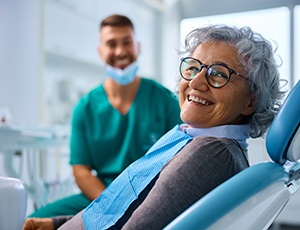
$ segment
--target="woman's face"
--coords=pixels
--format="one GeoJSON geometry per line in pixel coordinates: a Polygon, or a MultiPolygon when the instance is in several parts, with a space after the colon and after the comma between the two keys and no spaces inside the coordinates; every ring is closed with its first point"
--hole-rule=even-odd
{"type": "MultiPolygon", "coordinates": [[[[247,86],[248,82],[243,78],[234,74],[232,74],[229,82],[223,88],[213,88],[207,83],[205,75],[206,68],[204,67],[201,72],[194,77],[193,80],[189,81],[182,79],[180,83],[179,89],[181,113],[181,119],[187,124],[195,128],[205,128],[228,124],[240,124],[244,122],[245,116],[252,114],[254,110],[253,108],[251,95],[247,86]]],[[[245,71],[238,58],[236,49],[232,46],[219,42],[205,42],[198,46],[192,55],[192,57],[197,59],[202,63],[208,65],[219,63],[225,64],[230,68],[244,75],[245,71]]]]}

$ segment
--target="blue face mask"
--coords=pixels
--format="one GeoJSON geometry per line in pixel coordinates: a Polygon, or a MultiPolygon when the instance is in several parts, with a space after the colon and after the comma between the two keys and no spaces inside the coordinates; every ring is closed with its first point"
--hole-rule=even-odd
{"type": "Polygon", "coordinates": [[[133,82],[134,79],[136,75],[138,68],[137,63],[136,61],[132,63],[124,69],[123,70],[115,67],[113,67],[107,64],[105,66],[106,74],[111,77],[111,78],[117,82],[122,85],[126,85],[132,82],[133,82]]]}

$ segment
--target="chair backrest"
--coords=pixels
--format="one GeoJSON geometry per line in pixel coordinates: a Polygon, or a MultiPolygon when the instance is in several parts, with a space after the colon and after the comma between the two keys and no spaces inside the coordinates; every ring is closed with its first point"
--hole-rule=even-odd
{"type": "Polygon", "coordinates": [[[300,121],[300,80],[293,88],[288,95],[283,104],[280,110],[272,123],[267,135],[266,142],[267,151],[271,159],[275,162],[283,165],[287,160],[294,162],[300,160],[300,131],[299,127],[300,121]]]}
{"type": "Polygon", "coordinates": [[[0,230],[21,230],[25,219],[27,204],[27,188],[24,182],[20,180],[15,178],[5,177],[0,177],[0,230]]]}
{"type": "Polygon", "coordinates": [[[300,183],[300,163],[298,162],[300,155],[300,81],[293,88],[285,100],[279,112],[275,118],[267,134],[266,145],[268,153],[274,162],[265,162],[254,165],[241,172],[228,180],[213,190],[194,204],[180,215],[167,226],[166,225],[165,230],[174,229],[217,229],[267,229],[272,223],[283,209],[293,193],[298,190],[300,183]]]}

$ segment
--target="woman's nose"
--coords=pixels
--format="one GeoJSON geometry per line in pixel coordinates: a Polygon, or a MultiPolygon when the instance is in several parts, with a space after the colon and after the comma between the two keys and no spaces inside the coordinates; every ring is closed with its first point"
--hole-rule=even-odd
{"type": "Polygon", "coordinates": [[[189,82],[189,86],[194,89],[205,91],[209,89],[209,86],[206,79],[206,70],[205,68],[201,68],[203,69],[189,82]]]}

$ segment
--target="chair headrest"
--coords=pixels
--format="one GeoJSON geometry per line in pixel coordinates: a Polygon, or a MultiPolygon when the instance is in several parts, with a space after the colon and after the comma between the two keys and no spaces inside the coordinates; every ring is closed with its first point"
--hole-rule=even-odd
{"type": "Polygon", "coordinates": [[[299,126],[300,122],[300,80],[291,90],[273,121],[268,132],[266,140],[266,145],[268,153],[271,159],[275,162],[280,164],[284,164],[288,160],[294,162],[300,160],[300,130],[299,126]]]}

